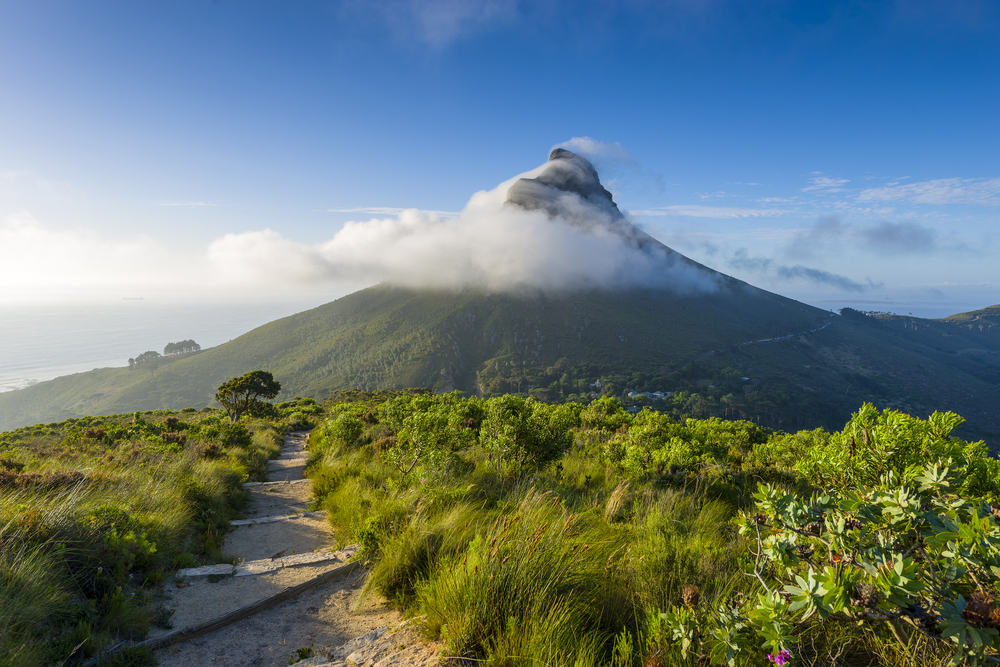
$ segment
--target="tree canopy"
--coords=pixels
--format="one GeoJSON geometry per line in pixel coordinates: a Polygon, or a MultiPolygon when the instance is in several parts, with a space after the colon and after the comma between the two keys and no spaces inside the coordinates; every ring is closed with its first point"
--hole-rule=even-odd
{"type": "Polygon", "coordinates": [[[201,350],[201,346],[193,340],[189,339],[175,343],[171,342],[166,345],[164,349],[164,355],[184,354],[185,353],[199,351],[201,350]]]}
{"type": "Polygon", "coordinates": [[[263,370],[255,370],[237,378],[233,378],[218,387],[215,398],[227,412],[232,422],[237,422],[244,413],[258,409],[264,404],[264,399],[272,399],[277,396],[281,388],[280,383],[274,380],[271,373],[263,370]]]}
{"type": "Polygon", "coordinates": [[[160,358],[160,354],[152,350],[141,353],[134,358],[129,358],[129,368],[133,369],[138,365],[153,361],[160,358]]]}

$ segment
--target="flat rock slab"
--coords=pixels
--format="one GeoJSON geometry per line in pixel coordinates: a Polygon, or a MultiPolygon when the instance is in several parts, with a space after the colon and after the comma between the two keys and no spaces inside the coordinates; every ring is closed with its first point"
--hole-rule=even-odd
{"type": "Polygon", "coordinates": [[[262,574],[286,568],[334,561],[345,563],[356,554],[356,549],[347,549],[339,551],[329,550],[283,556],[275,558],[267,558],[250,561],[238,565],[222,564],[182,569],[175,574],[178,581],[196,577],[221,576],[230,576],[237,577],[262,574]]]}
{"type": "Polygon", "coordinates": [[[227,534],[223,549],[225,553],[238,555],[246,561],[265,559],[283,550],[287,556],[329,549],[336,545],[331,533],[330,526],[325,514],[317,512],[308,516],[303,516],[293,521],[281,521],[262,524],[237,526],[227,534]]]}
{"type": "Polygon", "coordinates": [[[277,487],[285,485],[302,484],[307,484],[311,481],[307,479],[293,479],[291,480],[270,481],[264,482],[247,482],[242,485],[246,488],[266,488],[277,487]]]}
{"type": "Polygon", "coordinates": [[[325,517],[327,513],[323,510],[312,512],[298,512],[289,514],[279,515],[264,516],[247,519],[243,519],[231,521],[230,524],[233,527],[248,525],[255,525],[286,520],[296,520],[303,517],[325,517]]]}
{"type": "Polygon", "coordinates": [[[304,457],[290,458],[286,459],[278,457],[280,458],[268,462],[267,467],[268,472],[281,469],[303,465],[303,466],[307,463],[308,459],[304,457]]]}

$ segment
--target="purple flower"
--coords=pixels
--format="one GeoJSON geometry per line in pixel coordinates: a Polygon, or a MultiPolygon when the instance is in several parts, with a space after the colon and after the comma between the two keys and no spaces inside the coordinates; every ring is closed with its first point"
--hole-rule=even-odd
{"type": "Polygon", "coordinates": [[[772,653],[767,655],[767,659],[778,667],[782,667],[791,661],[791,652],[785,649],[780,649],[777,654],[772,653]]]}

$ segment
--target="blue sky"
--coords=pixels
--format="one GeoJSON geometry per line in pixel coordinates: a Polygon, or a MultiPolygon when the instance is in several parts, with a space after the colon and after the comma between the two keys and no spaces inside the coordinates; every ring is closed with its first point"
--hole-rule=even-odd
{"type": "Polygon", "coordinates": [[[320,303],[364,285],[366,277],[298,270],[349,221],[390,220],[411,207],[443,220],[464,209],[471,196],[541,164],[553,146],[565,145],[591,157],[621,208],[653,236],[711,267],[793,298],[832,303],[886,303],[899,313],[936,300],[945,311],[1000,303],[997,232],[1000,215],[1000,6],[990,1],[813,2],[767,1],[584,2],[492,0],[328,2],[40,2],[0,2],[0,301],[162,295],[243,298],[294,290],[320,303]]]}

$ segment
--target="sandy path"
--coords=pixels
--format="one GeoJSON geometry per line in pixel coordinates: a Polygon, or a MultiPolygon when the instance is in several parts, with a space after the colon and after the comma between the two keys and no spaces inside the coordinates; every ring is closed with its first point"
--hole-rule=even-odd
{"type": "MultiPolygon", "coordinates": [[[[209,634],[159,650],[155,654],[162,667],[217,664],[256,666],[286,665],[299,648],[312,647],[317,654],[330,652],[348,641],[381,627],[398,625],[402,619],[398,611],[373,598],[361,604],[359,597],[365,574],[361,571],[312,590],[264,611],[209,634]]],[[[290,516],[294,518],[237,526],[227,535],[224,551],[246,561],[264,560],[268,564],[282,563],[284,557],[312,552],[335,551],[335,544],[324,512],[304,514],[311,504],[311,482],[294,483],[301,478],[305,465],[307,432],[288,433],[281,456],[268,464],[268,482],[289,481],[293,483],[247,485],[252,497],[244,518],[255,519],[290,516]],[[274,562],[270,558],[283,551],[274,562]]],[[[338,552],[338,558],[325,563],[282,568],[265,574],[234,577],[186,576],[182,581],[169,583],[165,606],[175,611],[171,620],[175,629],[206,622],[343,565],[353,550],[338,552]]],[[[170,630],[156,629],[149,637],[165,634],[170,630]]]]}

